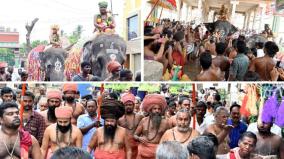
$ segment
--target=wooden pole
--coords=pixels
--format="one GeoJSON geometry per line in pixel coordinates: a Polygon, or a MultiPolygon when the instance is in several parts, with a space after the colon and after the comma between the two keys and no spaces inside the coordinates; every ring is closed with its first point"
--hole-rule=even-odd
{"type": "Polygon", "coordinates": [[[156,2],[152,8],[145,21],[145,25],[146,23],[149,18],[151,14],[154,10],[160,0],[156,0],[156,2]]]}
{"type": "Polygon", "coordinates": [[[20,128],[24,127],[23,126],[23,113],[24,109],[23,96],[25,95],[26,89],[26,83],[23,83],[22,86],[21,98],[20,113],[20,128]]]}

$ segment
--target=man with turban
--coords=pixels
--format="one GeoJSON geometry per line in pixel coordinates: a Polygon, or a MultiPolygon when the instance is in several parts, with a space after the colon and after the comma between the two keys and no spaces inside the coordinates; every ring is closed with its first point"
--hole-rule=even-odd
{"type": "Polygon", "coordinates": [[[133,94],[129,93],[126,93],[122,95],[121,100],[124,105],[125,109],[125,114],[119,119],[118,124],[126,129],[129,137],[129,141],[132,151],[132,158],[134,158],[136,159],[138,151],[138,143],[139,142],[135,141],[134,136],[133,136],[136,129],[141,120],[142,120],[143,116],[139,114],[135,114],[134,111],[135,101],[135,97],[133,94]]]}
{"type": "Polygon", "coordinates": [[[134,134],[134,138],[139,142],[137,159],[155,159],[155,155],[157,147],[164,132],[168,129],[168,125],[166,120],[162,117],[167,106],[166,100],[165,99],[163,95],[157,94],[148,94],[143,100],[142,107],[145,112],[149,114],[149,116],[143,118],[139,124],[134,134]]]}
{"type": "Polygon", "coordinates": [[[75,97],[77,93],[77,84],[75,83],[67,83],[63,85],[63,89],[64,99],[63,106],[67,106],[72,108],[73,110],[71,122],[72,124],[77,125],[77,119],[80,115],[85,113],[85,109],[83,105],[80,103],[75,101],[75,97]]]}
{"type": "Polygon", "coordinates": [[[52,124],[46,128],[45,133],[44,131],[44,136],[41,148],[42,153],[45,159],[49,159],[52,155],[52,153],[56,151],[57,149],[70,146],[74,146],[80,148],[82,147],[82,134],[79,128],[78,128],[74,125],[71,124],[71,121],[73,109],[71,107],[65,106],[60,106],[55,109],[55,115],[57,119],[57,123],[52,124]]]}
{"type": "Polygon", "coordinates": [[[111,14],[107,12],[108,3],[106,1],[102,1],[97,5],[99,5],[100,13],[100,14],[95,15],[94,18],[94,24],[95,28],[94,32],[106,32],[108,28],[109,29],[114,29],[115,27],[115,22],[111,14]]]}
{"type": "Polygon", "coordinates": [[[126,129],[122,127],[118,126],[117,122],[119,118],[123,116],[125,110],[123,104],[120,102],[116,100],[112,99],[104,99],[103,101],[100,109],[101,115],[104,120],[104,126],[97,129],[97,130],[94,134],[88,146],[87,151],[90,152],[94,149],[95,149],[94,157],[97,159],[131,159],[131,148],[128,140],[127,133],[126,129]]]}
{"type": "Polygon", "coordinates": [[[46,124],[48,126],[54,123],[56,123],[55,108],[60,106],[62,101],[62,95],[61,91],[57,90],[48,90],[47,93],[47,107],[48,109],[42,112],[39,113],[45,118],[46,124]]]}
{"type": "Polygon", "coordinates": [[[106,81],[118,81],[120,77],[119,77],[121,69],[121,64],[116,61],[112,60],[114,61],[109,62],[107,65],[107,69],[110,75],[107,79],[104,80],[106,81]]]}

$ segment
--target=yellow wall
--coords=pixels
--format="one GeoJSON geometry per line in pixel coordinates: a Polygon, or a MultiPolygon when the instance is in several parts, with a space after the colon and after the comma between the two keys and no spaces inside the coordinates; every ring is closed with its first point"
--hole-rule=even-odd
{"type": "Polygon", "coordinates": [[[140,33],[141,27],[141,4],[142,6],[141,0],[125,0],[125,4],[123,16],[123,28],[126,28],[124,29],[123,30],[123,37],[126,41],[127,39],[127,29],[128,31],[127,24],[127,19],[128,17],[137,13],[138,13],[139,17],[139,36],[141,36],[141,31],[140,33]],[[135,4],[135,5],[132,4],[136,3],[135,4]]]}

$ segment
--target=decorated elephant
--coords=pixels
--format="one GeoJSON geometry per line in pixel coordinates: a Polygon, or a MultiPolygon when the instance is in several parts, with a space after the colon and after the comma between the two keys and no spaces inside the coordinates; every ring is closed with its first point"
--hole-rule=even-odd
{"type": "Polygon", "coordinates": [[[83,47],[81,58],[81,62],[83,61],[87,61],[91,63],[92,70],[92,74],[95,76],[99,77],[103,80],[107,78],[109,74],[107,70],[107,66],[111,60],[118,61],[122,66],[126,59],[126,43],[119,35],[115,34],[98,34],[95,39],[86,42],[83,47]]]}
{"type": "Polygon", "coordinates": [[[28,80],[33,81],[63,81],[64,79],[64,64],[67,53],[64,49],[60,48],[50,48],[44,51],[45,47],[44,45],[40,45],[35,48],[31,50],[31,51],[28,55],[28,73],[29,75],[28,80]]]}
{"type": "Polygon", "coordinates": [[[226,21],[222,20],[217,20],[216,22],[210,23],[204,23],[204,24],[208,31],[212,33],[217,32],[221,33],[220,34],[220,41],[224,42],[226,41],[226,37],[231,35],[238,31],[238,29],[233,25],[229,22],[225,20],[226,21]]]}

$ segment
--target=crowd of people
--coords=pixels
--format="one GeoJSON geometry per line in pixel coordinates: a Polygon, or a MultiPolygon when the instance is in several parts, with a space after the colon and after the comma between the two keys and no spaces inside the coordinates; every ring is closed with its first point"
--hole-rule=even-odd
{"type": "Polygon", "coordinates": [[[144,28],[144,60],[153,60],[163,64],[163,75],[160,80],[174,80],[172,76],[178,76],[179,80],[212,81],[282,81],[284,78],[284,69],[281,65],[282,54],[277,44],[273,42],[274,36],[271,30],[266,23],[264,31],[258,34],[253,30],[238,30],[233,27],[230,29],[232,25],[228,21],[225,16],[220,15],[217,21],[221,26],[222,22],[226,30],[218,30],[214,24],[205,23],[200,25],[167,19],[163,19],[157,23],[151,23],[147,22],[144,28]],[[175,66],[180,66],[181,68],[178,75],[174,74],[175,66]],[[184,75],[191,78],[181,78],[184,75]],[[199,67],[192,67],[197,64],[199,67]]]}
{"type": "Polygon", "coordinates": [[[266,158],[275,159],[284,158],[284,143],[281,128],[275,124],[273,118],[257,121],[248,120],[241,112],[242,106],[235,102],[231,104],[221,100],[221,96],[216,89],[214,93],[206,93],[202,96],[196,95],[173,94],[166,92],[147,94],[144,98],[132,95],[129,90],[121,91],[112,91],[106,90],[102,93],[98,91],[80,97],[77,84],[67,83],[62,85],[46,89],[46,86],[42,85],[35,88],[22,84],[14,88],[6,87],[1,88],[1,96],[0,115],[1,127],[0,158],[15,158],[54,159],[66,156],[82,158],[111,159],[155,159],[187,159],[191,158],[210,159],[221,158],[219,159],[257,158],[262,159],[266,158]]]}
{"type": "MultiPolygon", "coordinates": [[[[141,75],[140,71],[136,72],[135,77],[133,77],[133,73],[128,69],[122,67],[118,62],[114,61],[113,61],[108,64],[108,65],[107,69],[109,73],[109,75],[104,81],[141,81],[141,75]]],[[[18,69],[17,73],[13,66],[9,66],[4,62],[0,62],[0,81],[11,81],[15,82],[20,81],[27,81],[28,79],[28,72],[22,69],[18,69]]],[[[72,77],[71,81],[102,81],[100,77],[92,75],[91,72],[91,64],[85,61],[80,64],[80,73],[77,74],[72,77]]]]}

